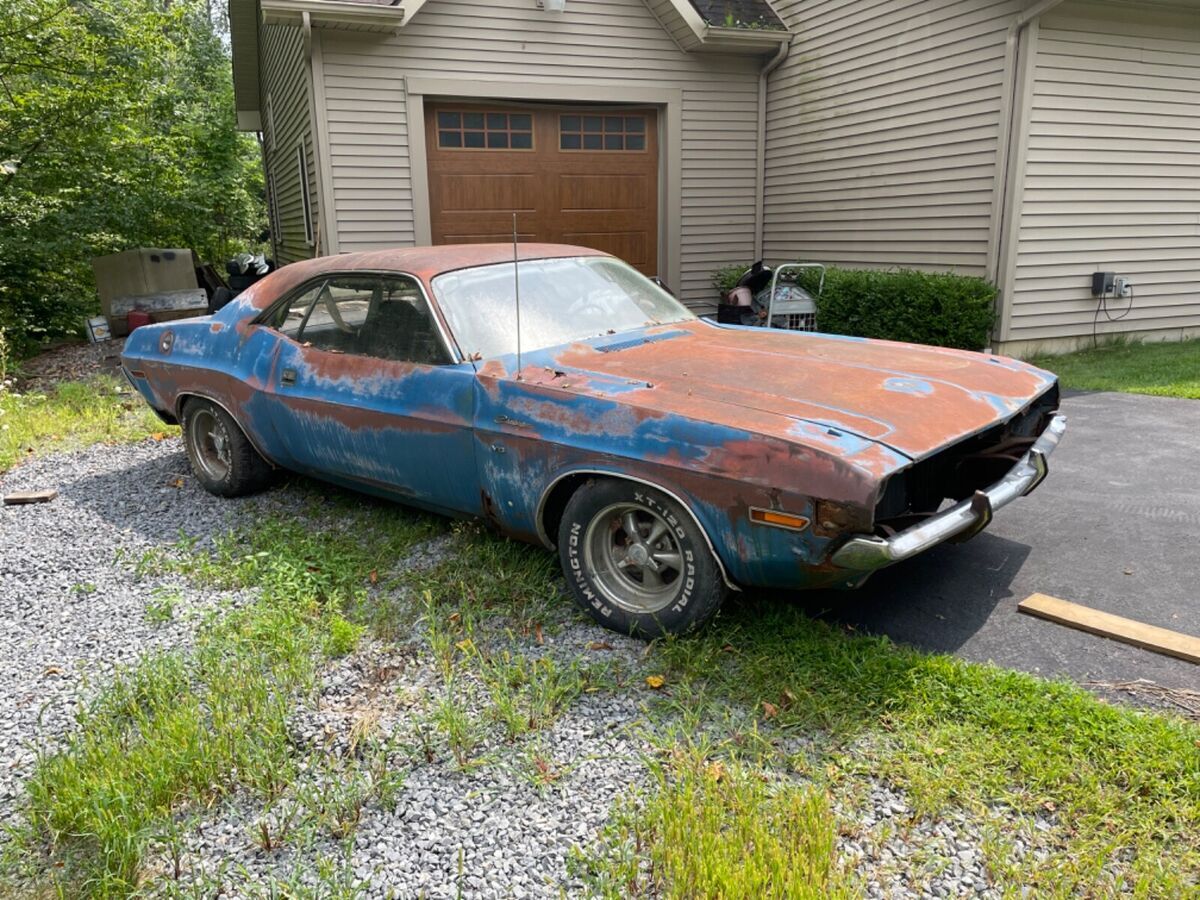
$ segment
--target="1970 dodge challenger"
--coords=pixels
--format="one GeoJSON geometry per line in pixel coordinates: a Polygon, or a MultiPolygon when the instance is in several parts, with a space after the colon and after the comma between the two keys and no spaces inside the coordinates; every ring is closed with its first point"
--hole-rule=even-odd
{"type": "Polygon", "coordinates": [[[855,338],[720,325],[696,317],[663,289],[613,257],[579,247],[527,243],[519,247],[519,357],[513,245],[440,246],[331,256],[289,265],[266,277],[211,317],[140,327],[128,338],[122,358],[126,375],[164,421],[180,423],[196,478],[211,492],[232,497],[262,488],[278,466],[445,514],[482,517],[509,536],[557,548],[573,596],[603,625],[644,636],[687,632],[715,613],[727,590],[750,586],[797,588],[858,586],[874,571],[945,541],[966,539],[987,526],[995,510],[1036,488],[1065,426],[1053,375],[1022,363],[990,355],[855,338]]]}

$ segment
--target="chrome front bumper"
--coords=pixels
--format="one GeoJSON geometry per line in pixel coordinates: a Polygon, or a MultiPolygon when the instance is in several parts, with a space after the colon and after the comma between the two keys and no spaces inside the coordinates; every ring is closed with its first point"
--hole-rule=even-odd
{"type": "Polygon", "coordinates": [[[914,556],[940,543],[956,537],[969,537],[986,527],[991,521],[994,511],[1029,493],[1041,483],[1048,473],[1047,459],[1057,446],[1066,426],[1066,416],[1056,415],[1042,434],[1024,456],[1003,478],[984,490],[976,491],[975,495],[913,527],[886,538],[869,535],[854,536],[833,553],[831,560],[838,567],[859,572],[869,572],[914,556]]]}

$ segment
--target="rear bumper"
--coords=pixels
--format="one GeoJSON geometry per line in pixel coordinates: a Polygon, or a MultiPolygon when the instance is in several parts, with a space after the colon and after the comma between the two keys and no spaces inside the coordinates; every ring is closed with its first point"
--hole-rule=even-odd
{"type": "Polygon", "coordinates": [[[952,538],[966,539],[985,528],[991,521],[994,511],[1029,493],[1039,485],[1048,472],[1048,458],[1057,446],[1066,426],[1066,416],[1056,415],[1042,434],[1019,462],[1001,479],[986,489],[917,525],[886,538],[872,535],[853,536],[832,554],[831,561],[838,567],[858,572],[867,573],[911,557],[952,538]]]}

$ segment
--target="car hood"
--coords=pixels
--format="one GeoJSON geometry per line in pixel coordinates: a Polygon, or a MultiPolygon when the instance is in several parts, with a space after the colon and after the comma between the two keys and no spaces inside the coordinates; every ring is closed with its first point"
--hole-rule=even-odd
{"type": "Polygon", "coordinates": [[[739,426],[738,410],[774,415],[840,430],[884,445],[915,460],[1012,416],[1052,386],[1055,375],[1017,361],[985,354],[893,342],[775,330],[732,328],[699,321],[654,328],[560,349],[553,354],[553,366],[601,376],[591,387],[602,391],[608,375],[626,385],[631,380],[647,382],[651,388],[638,399],[648,405],[710,421],[739,426]]]}

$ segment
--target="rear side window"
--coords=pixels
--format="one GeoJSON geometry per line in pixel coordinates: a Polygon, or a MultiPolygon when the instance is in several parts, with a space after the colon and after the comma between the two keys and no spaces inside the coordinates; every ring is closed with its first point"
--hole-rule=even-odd
{"type": "Polygon", "coordinates": [[[264,323],[302,344],[330,352],[429,365],[442,365],[452,362],[439,336],[435,322],[417,281],[405,276],[345,276],[332,277],[312,285],[283,302],[264,319],[264,323]]]}

